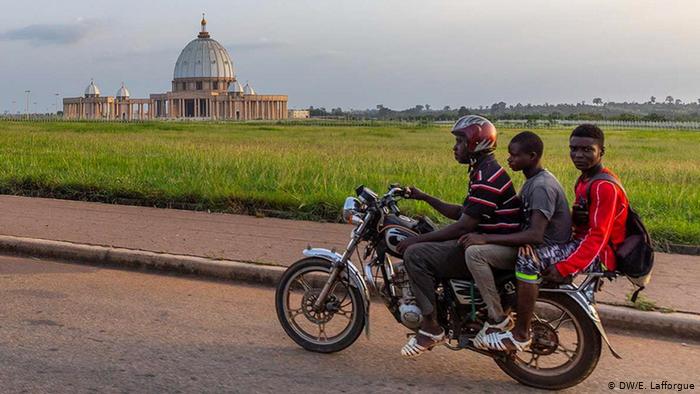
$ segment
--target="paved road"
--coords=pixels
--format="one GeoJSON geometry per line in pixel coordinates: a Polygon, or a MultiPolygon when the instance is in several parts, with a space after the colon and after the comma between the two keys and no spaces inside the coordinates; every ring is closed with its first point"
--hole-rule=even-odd
{"type": "MultiPolygon", "coordinates": [[[[288,265],[300,258],[301,251],[309,244],[317,247],[345,249],[352,226],[345,224],[308,222],[246,216],[97,203],[0,195],[0,234],[152,251],[217,258],[248,262],[257,262],[288,265]]],[[[700,257],[657,253],[653,279],[643,294],[658,305],[681,311],[700,313],[700,285],[700,257]]],[[[608,303],[625,303],[625,295],[633,289],[627,280],[621,279],[605,285],[598,299],[608,303]]]]}
{"type": "MultiPolygon", "coordinates": [[[[371,341],[362,336],[350,349],[331,355],[320,355],[303,351],[287,338],[278,324],[274,313],[272,289],[227,282],[207,281],[194,278],[99,268],[30,259],[0,257],[0,392],[369,392],[404,392],[529,391],[500,372],[488,358],[471,353],[439,349],[415,361],[400,359],[398,350],[404,341],[404,332],[378,304],[374,305],[371,341]]],[[[595,373],[578,388],[587,392],[608,391],[608,381],[652,380],[700,384],[700,344],[655,338],[636,337],[624,332],[615,332],[611,338],[626,360],[616,361],[606,349],[595,373]]]]}

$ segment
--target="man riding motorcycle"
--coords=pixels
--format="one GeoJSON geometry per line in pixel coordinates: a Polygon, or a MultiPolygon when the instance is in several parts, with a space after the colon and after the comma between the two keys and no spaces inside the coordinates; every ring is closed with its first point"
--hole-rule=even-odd
{"type": "MultiPolygon", "coordinates": [[[[513,269],[518,250],[509,246],[489,245],[489,250],[464,249],[456,241],[463,235],[471,232],[492,233],[507,233],[518,231],[520,227],[519,202],[509,176],[496,160],[493,152],[496,146],[497,134],[495,126],[488,120],[479,116],[470,115],[458,119],[451,131],[455,135],[454,156],[458,163],[469,165],[469,184],[466,196],[462,205],[446,203],[415,188],[409,186],[409,198],[424,200],[440,213],[456,222],[436,231],[405,239],[396,248],[403,254],[406,267],[417,302],[423,316],[417,335],[411,338],[401,351],[403,356],[415,357],[445,342],[445,332],[438,323],[435,311],[435,285],[438,278],[468,277],[466,260],[478,257],[472,253],[487,254],[492,265],[502,269],[513,269]]],[[[475,275],[475,280],[489,306],[489,318],[497,328],[505,329],[510,327],[500,327],[497,323],[509,322],[501,308],[500,298],[495,286],[493,276],[475,275]]]]}

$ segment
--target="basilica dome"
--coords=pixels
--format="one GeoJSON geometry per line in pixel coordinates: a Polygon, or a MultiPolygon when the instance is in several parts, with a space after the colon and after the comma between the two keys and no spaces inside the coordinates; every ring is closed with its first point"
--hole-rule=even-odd
{"type": "Polygon", "coordinates": [[[95,84],[93,80],[91,80],[90,84],[87,86],[84,93],[85,97],[99,97],[100,93],[101,93],[99,88],[95,84]]]}
{"type": "Polygon", "coordinates": [[[234,79],[233,63],[227,50],[218,42],[210,37],[206,29],[206,20],[203,18],[201,24],[202,28],[197,38],[188,43],[179,56],[176,63],[174,71],[174,79],[205,78],[232,80],[234,79]]]}
{"type": "Polygon", "coordinates": [[[116,94],[116,98],[121,99],[129,98],[130,96],[130,94],[128,90],[125,86],[123,82],[122,83],[120,89],[118,90],[116,94]]]}

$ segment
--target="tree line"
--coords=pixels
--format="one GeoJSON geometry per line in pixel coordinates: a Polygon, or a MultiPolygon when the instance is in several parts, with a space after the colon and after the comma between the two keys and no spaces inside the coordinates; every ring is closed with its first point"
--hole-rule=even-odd
{"type": "Polygon", "coordinates": [[[633,102],[606,102],[600,97],[593,98],[590,103],[583,101],[572,104],[567,103],[561,104],[511,104],[501,101],[488,106],[471,107],[463,106],[456,108],[445,106],[440,109],[427,104],[420,104],[408,109],[393,109],[380,104],[372,109],[344,111],[341,107],[330,109],[309,107],[311,117],[331,117],[355,119],[365,119],[429,121],[453,120],[464,115],[473,114],[483,115],[495,120],[523,119],[528,120],[613,120],[636,121],[700,121],[700,98],[693,102],[684,102],[669,95],[661,102],[653,95],[645,103],[633,102]]]}

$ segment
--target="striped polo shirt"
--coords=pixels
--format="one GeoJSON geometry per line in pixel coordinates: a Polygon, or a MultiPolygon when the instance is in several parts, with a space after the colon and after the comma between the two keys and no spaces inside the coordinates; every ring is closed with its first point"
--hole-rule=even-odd
{"type": "Polygon", "coordinates": [[[497,161],[493,154],[489,154],[478,159],[472,167],[469,176],[469,189],[463,204],[463,213],[479,220],[477,231],[483,233],[511,233],[521,230],[521,218],[520,201],[516,194],[510,177],[505,170],[497,161]]]}

